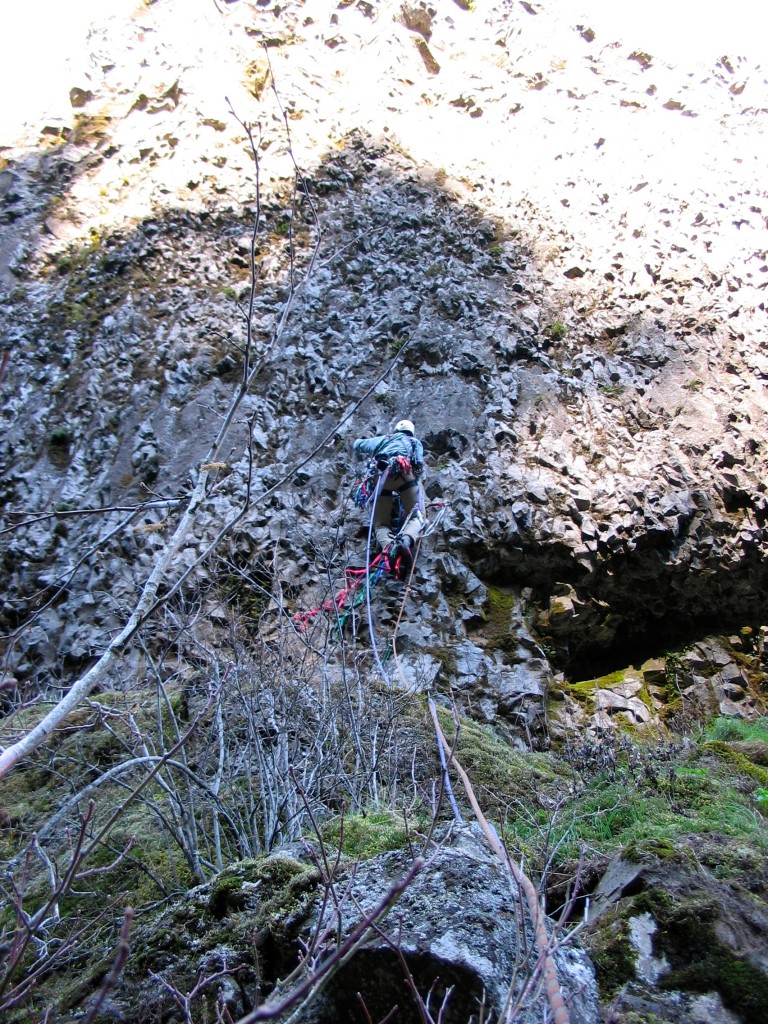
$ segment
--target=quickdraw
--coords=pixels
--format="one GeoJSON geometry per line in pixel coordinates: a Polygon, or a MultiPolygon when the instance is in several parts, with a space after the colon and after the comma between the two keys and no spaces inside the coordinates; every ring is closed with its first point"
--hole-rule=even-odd
{"type": "Polygon", "coordinates": [[[389,476],[394,478],[418,475],[414,471],[411,462],[404,456],[396,456],[388,461],[375,457],[371,459],[366,468],[366,473],[364,477],[356,481],[351,492],[352,499],[357,507],[364,510],[368,507],[375,493],[377,481],[383,472],[387,471],[389,476]]]}
{"type": "Polygon", "coordinates": [[[361,479],[355,482],[352,492],[352,497],[355,505],[361,509],[366,509],[373,497],[376,488],[376,484],[379,474],[379,469],[375,460],[371,460],[367,467],[365,476],[361,479]]]}

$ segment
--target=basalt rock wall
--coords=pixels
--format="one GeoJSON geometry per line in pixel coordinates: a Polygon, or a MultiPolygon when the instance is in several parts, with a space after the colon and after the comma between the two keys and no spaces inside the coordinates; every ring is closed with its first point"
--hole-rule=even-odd
{"type": "MultiPolygon", "coordinates": [[[[253,353],[265,361],[233,432],[229,457],[207,506],[209,532],[235,512],[246,491],[245,419],[250,419],[253,462],[249,505],[234,542],[238,559],[266,564],[278,543],[277,573],[298,609],[324,584],[317,557],[364,559],[365,519],[348,501],[357,468],[350,449],[354,437],[387,430],[400,415],[412,415],[427,450],[426,496],[448,505],[443,527],[424,547],[419,566],[437,604],[414,610],[423,649],[467,631],[439,598],[456,589],[470,621],[473,601],[487,618],[481,586],[526,591],[535,626],[549,639],[557,668],[582,669],[637,651],[648,657],[683,639],[763,621],[766,589],[762,437],[766,404],[755,339],[729,343],[725,327],[684,329],[633,313],[629,302],[599,313],[606,325],[597,337],[590,319],[567,329],[556,319],[532,253],[513,225],[493,219],[382,144],[356,134],[306,180],[309,193],[295,217],[300,265],[316,235],[313,206],[322,226],[322,251],[276,344],[269,335],[285,301],[289,256],[285,208],[273,199],[261,214],[268,254],[254,305],[253,353]],[[330,432],[331,440],[263,504],[258,496],[330,432]],[[394,365],[349,422],[339,421],[393,359],[394,365]]],[[[245,299],[253,208],[230,212],[170,213],[34,264],[6,304],[5,504],[13,524],[40,512],[57,513],[6,535],[6,625],[14,629],[43,592],[55,593],[54,602],[19,639],[9,672],[24,682],[58,664],[83,665],[100,644],[94,632],[120,620],[164,533],[122,531],[62,585],[80,550],[120,521],[119,507],[148,497],[182,495],[192,468],[203,457],[240,375],[241,315],[236,299],[245,299]],[[71,514],[83,507],[100,510],[85,518],[71,514]]],[[[191,560],[204,544],[203,535],[181,558],[191,560]]]]}
{"type": "MultiPolygon", "coordinates": [[[[165,961],[168,932],[146,905],[186,885],[192,957],[173,983],[188,991],[220,962],[199,944],[198,883],[224,872],[213,909],[248,912],[236,940],[259,988],[252,937],[271,909],[258,887],[263,854],[305,835],[314,808],[321,836],[346,812],[369,826],[372,808],[406,832],[372,851],[400,850],[356,871],[374,887],[382,864],[398,866],[447,814],[426,694],[457,713],[459,754],[499,826],[531,824],[516,836],[560,907],[577,875],[578,849],[558,860],[547,845],[565,811],[591,843],[578,900],[593,892],[605,903],[587,929],[604,1002],[693,1024],[705,1013],[728,1024],[765,1002],[763,933],[765,745],[760,738],[699,740],[713,715],[754,720],[766,715],[766,458],[765,233],[768,208],[759,149],[766,77],[747,32],[733,49],[729,19],[712,45],[650,17],[621,26],[597,5],[423,4],[124,1],[96,14],[79,47],[50,54],[51,103],[31,114],[19,83],[19,132],[0,139],[0,498],[3,745],[14,742],[102,653],[124,625],[177,528],[204,464],[206,492],[158,590],[159,602],[95,695],[5,790],[2,828],[52,851],[91,794],[104,821],[112,791],[189,722],[200,724],[182,786],[136,812],[144,878],[129,877],[145,925],[107,1017],[119,1021],[165,961]],[[368,560],[368,515],[352,504],[354,438],[385,431],[409,416],[427,450],[423,483],[430,523],[410,588],[382,576],[364,603],[332,604],[368,560]],[[640,970],[653,914],[671,991],[660,997],[640,970]],[[205,843],[165,828],[186,792],[205,843]],[[689,949],[715,948],[706,972],[689,970],[689,949]],[[232,877],[228,869],[243,858],[254,878],[232,877]],[[217,686],[219,721],[206,711],[217,686]],[[688,927],[707,914],[692,947],[688,927]],[[158,830],[173,851],[153,849],[158,830]]],[[[505,998],[509,945],[495,923],[458,944],[452,968],[437,924],[427,944],[415,909],[403,945],[428,985],[436,971],[505,998]],[[468,970],[482,947],[501,969],[468,970]]],[[[83,974],[58,1001],[62,1014],[83,1006],[104,979],[104,940],[83,941],[83,974]]],[[[452,903],[459,852],[444,850],[407,907],[448,876],[437,910],[452,903]]],[[[587,1021],[597,1016],[590,965],[575,950],[568,986],[587,1021]]],[[[471,857],[500,891],[507,885],[472,842],[471,857]]],[[[293,931],[288,960],[270,964],[270,986],[297,962],[293,931]]],[[[234,1013],[257,998],[229,981],[234,1013]]],[[[134,840],[121,820],[109,859],[134,840]]],[[[329,1019],[347,995],[328,992],[329,1019]]]]}

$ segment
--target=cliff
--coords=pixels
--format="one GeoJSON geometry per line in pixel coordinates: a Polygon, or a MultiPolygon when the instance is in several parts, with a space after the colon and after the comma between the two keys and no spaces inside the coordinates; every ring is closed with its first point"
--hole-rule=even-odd
{"type": "MultiPolygon", "coordinates": [[[[376,906],[377,878],[405,877],[418,849],[426,864],[401,897],[401,937],[368,933],[360,950],[397,992],[402,1020],[411,983],[425,996],[435,977],[469,995],[450,1010],[463,1022],[485,991],[492,1019],[527,1019],[542,1007],[514,976],[538,978],[537,967],[491,926],[510,880],[476,834],[446,832],[448,819],[471,812],[455,774],[452,809],[428,702],[433,700],[484,811],[542,894],[573,1021],[612,1020],[764,1020],[765,1009],[766,577],[765,378],[766,195],[759,156],[767,77],[737,16],[714,41],[700,28],[620,21],[597,4],[567,14],[556,5],[247,3],[125,3],[106,14],[57,14],[78,44],[50,48],[42,107],[28,87],[1,154],[3,625],[2,731],[9,946],[0,1004],[10,1012],[97,1013],[111,1020],[132,1019],[143,1004],[170,1021],[202,1014],[203,980],[236,1017],[277,996],[301,949],[330,951],[325,906],[371,875],[333,924],[339,945],[376,906]],[[423,485],[430,525],[408,585],[386,576],[323,610],[369,562],[368,515],[353,506],[354,438],[387,431],[403,415],[413,419],[428,456],[423,485]],[[258,895],[274,853],[290,859],[302,910],[258,895]],[[124,906],[137,916],[113,982],[108,971],[124,906]],[[471,910],[477,920],[449,951],[448,924],[471,910]],[[45,727],[64,693],[76,695],[71,712],[45,727]],[[37,725],[40,739],[11,766],[12,754],[37,725]],[[200,940],[209,911],[227,933],[200,940]],[[557,943],[584,912],[574,949],[557,943]]],[[[390,1013],[375,985],[358,1009],[340,954],[323,1000],[302,1007],[308,1021],[390,1013]]],[[[529,948],[536,915],[510,929],[529,948]]]]}

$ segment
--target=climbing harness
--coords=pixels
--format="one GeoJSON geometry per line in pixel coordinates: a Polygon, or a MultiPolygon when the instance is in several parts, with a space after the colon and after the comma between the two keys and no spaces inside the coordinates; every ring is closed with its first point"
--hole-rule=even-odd
{"type": "Polygon", "coordinates": [[[389,460],[383,460],[379,457],[373,456],[367,465],[365,475],[354,483],[351,495],[356,506],[364,511],[373,499],[377,484],[382,474],[385,473],[393,478],[409,476],[415,476],[414,470],[410,461],[405,456],[396,456],[389,460]]]}

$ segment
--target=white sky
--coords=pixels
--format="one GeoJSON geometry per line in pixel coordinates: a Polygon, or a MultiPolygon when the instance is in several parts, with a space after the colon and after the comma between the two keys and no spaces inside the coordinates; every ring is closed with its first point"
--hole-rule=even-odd
{"type": "Polygon", "coordinates": [[[125,14],[140,6],[139,0],[12,0],[3,6],[0,39],[0,145],[11,143],[25,123],[35,123],[46,118],[66,117],[69,111],[69,88],[83,86],[81,68],[87,66],[87,33],[91,22],[114,13],[125,14]]]}
{"type": "MultiPolygon", "coordinates": [[[[12,143],[26,123],[39,129],[45,119],[66,118],[70,111],[68,97],[70,87],[84,84],[82,71],[87,65],[87,31],[92,21],[125,15],[142,8],[141,0],[27,0],[26,4],[15,0],[4,5],[0,38],[0,145],[12,143]]],[[[584,23],[605,39],[611,35],[673,64],[739,54],[764,63],[768,33],[768,5],[755,0],[729,0],[728,4],[707,0],[589,0],[534,0],[534,5],[557,13],[570,24],[584,23]]],[[[491,0],[476,0],[476,16],[482,16],[482,8],[491,0]]],[[[180,0],[158,0],[159,5],[178,3],[180,0]]],[[[194,0],[181,0],[184,5],[195,8],[194,0]]]]}

